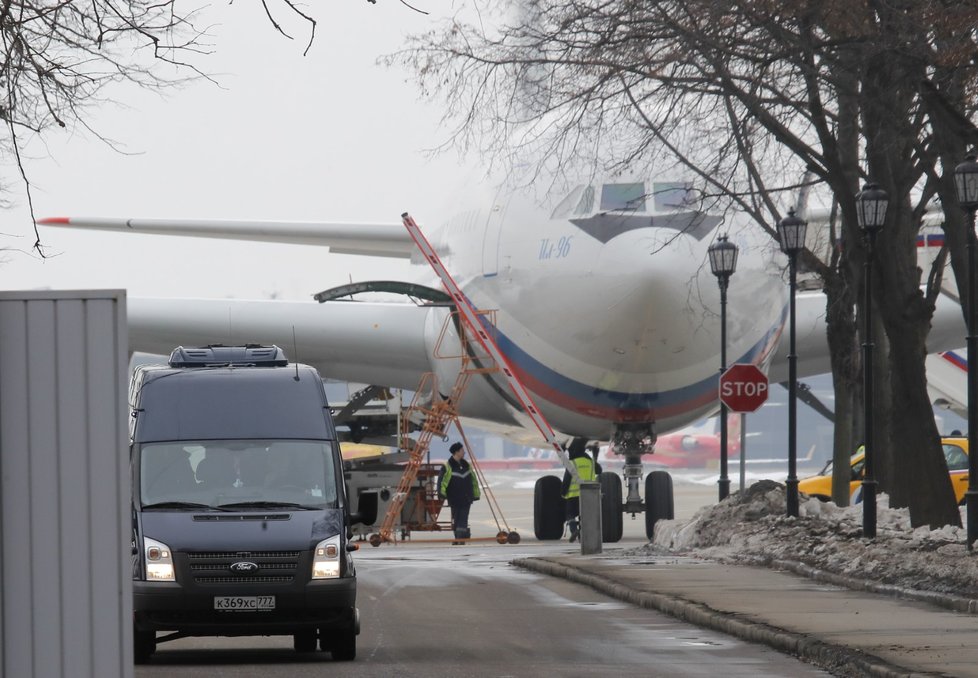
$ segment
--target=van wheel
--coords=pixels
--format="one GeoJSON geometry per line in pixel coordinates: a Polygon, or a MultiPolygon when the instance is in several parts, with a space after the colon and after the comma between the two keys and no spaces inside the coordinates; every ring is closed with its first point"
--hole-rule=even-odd
{"type": "Polygon", "coordinates": [[[300,632],[293,634],[294,648],[296,652],[305,653],[316,651],[317,645],[317,634],[316,630],[309,630],[300,632]]]}
{"type": "Polygon", "coordinates": [[[355,631],[350,630],[335,633],[331,650],[332,657],[334,661],[352,661],[356,658],[357,640],[355,631]]]}
{"type": "Polygon", "coordinates": [[[134,644],[134,664],[148,664],[156,649],[156,636],[155,631],[146,631],[134,630],[133,636],[134,644]]]}

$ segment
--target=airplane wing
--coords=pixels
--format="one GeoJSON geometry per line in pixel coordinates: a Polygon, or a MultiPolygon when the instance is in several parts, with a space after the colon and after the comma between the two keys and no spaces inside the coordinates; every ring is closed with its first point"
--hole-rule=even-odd
{"type": "Polygon", "coordinates": [[[39,225],[67,228],[178,236],[257,241],[325,246],[335,253],[405,258],[410,258],[415,245],[401,223],[278,222],[274,221],[188,220],[106,218],[54,217],[37,220],[39,225]]]}
{"type": "MultiPolygon", "coordinates": [[[[827,330],[825,322],[825,296],[821,291],[800,292],[796,299],[796,348],[798,377],[805,377],[831,372],[831,364],[826,341],[827,330]]],[[[959,300],[943,290],[938,297],[927,343],[930,353],[951,350],[961,345],[961,339],[966,333],[959,300]]],[[[786,328],[779,345],[772,357],[768,374],[770,381],[780,383],[788,380],[788,355],[789,351],[788,332],[786,328]]]]}
{"type": "Polygon", "coordinates": [[[128,298],[127,303],[130,350],[167,355],[178,345],[273,343],[283,348],[292,360],[316,366],[326,378],[415,390],[424,373],[431,371],[425,340],[425,324],[433,308],[405,303],[347,302],[339,301],[321,304],[308,302],[189,299],[152,299],[128,298]]]}

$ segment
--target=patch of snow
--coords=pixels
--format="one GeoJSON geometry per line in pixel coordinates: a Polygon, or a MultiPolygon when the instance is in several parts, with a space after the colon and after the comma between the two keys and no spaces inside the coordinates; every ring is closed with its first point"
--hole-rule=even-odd
{"type": "MultiPolygon", "coordinates": [[[[966,528],[950,526],[932,530],[926,527],[911,528],[907,509],[890,509],[885,494],[878,497],[876,539],[868,540],[862,537],[863,508],[861,504],[843,508],[802,495],[798,518],[787,517],[784,485],[765,479],[740,492],[735,492],[722,502],[701,508],[689,521],[658,521],[654,539],[649,545],[629,551],[629,556],[641,551],[668,551],[727,561],[770,563],[781,560],[798,562],[828,572],[914,590],[978,598],[978,551],[971,553],[966,547],[966,528]]],[[[966,524],[965,511],[962,507],[962,525],[966,524]]]]}

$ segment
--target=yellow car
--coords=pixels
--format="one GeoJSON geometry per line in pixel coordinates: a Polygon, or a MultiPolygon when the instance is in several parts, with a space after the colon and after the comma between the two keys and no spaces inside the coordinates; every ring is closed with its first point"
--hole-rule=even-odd
{"type": "MultiPolygon", "coordinates": [[[[965,493],[968,487],[968,441],[967,437],[952,436],[942,438],[943,449],[956,501],[963,505],[965,493]]],[[[830,460],[818,475],[803,479],[799,482],[798,491],[825,501],[831,500],[832,488],[832,463],[830,460]]],[[[857,490],[861,487],[864,471],[864,453],[861,446],[851,458],[850,497],[854,497],[857,490]]]]}

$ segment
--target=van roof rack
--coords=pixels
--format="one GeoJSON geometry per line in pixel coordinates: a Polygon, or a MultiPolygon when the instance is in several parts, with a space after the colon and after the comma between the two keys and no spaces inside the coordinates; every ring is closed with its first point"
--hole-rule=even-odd
{"type": "Polygon", "coordinates": [[[178,346],[171,353],[168,364],[172,367],[182,368],[228,366],[252,366],[275,367],[287,366],[289,362],[283,350],[276,345],[247,344],[236,346],[227,346],[219,344],[213,344],[200,347],[188,347],[178,346]]]}

